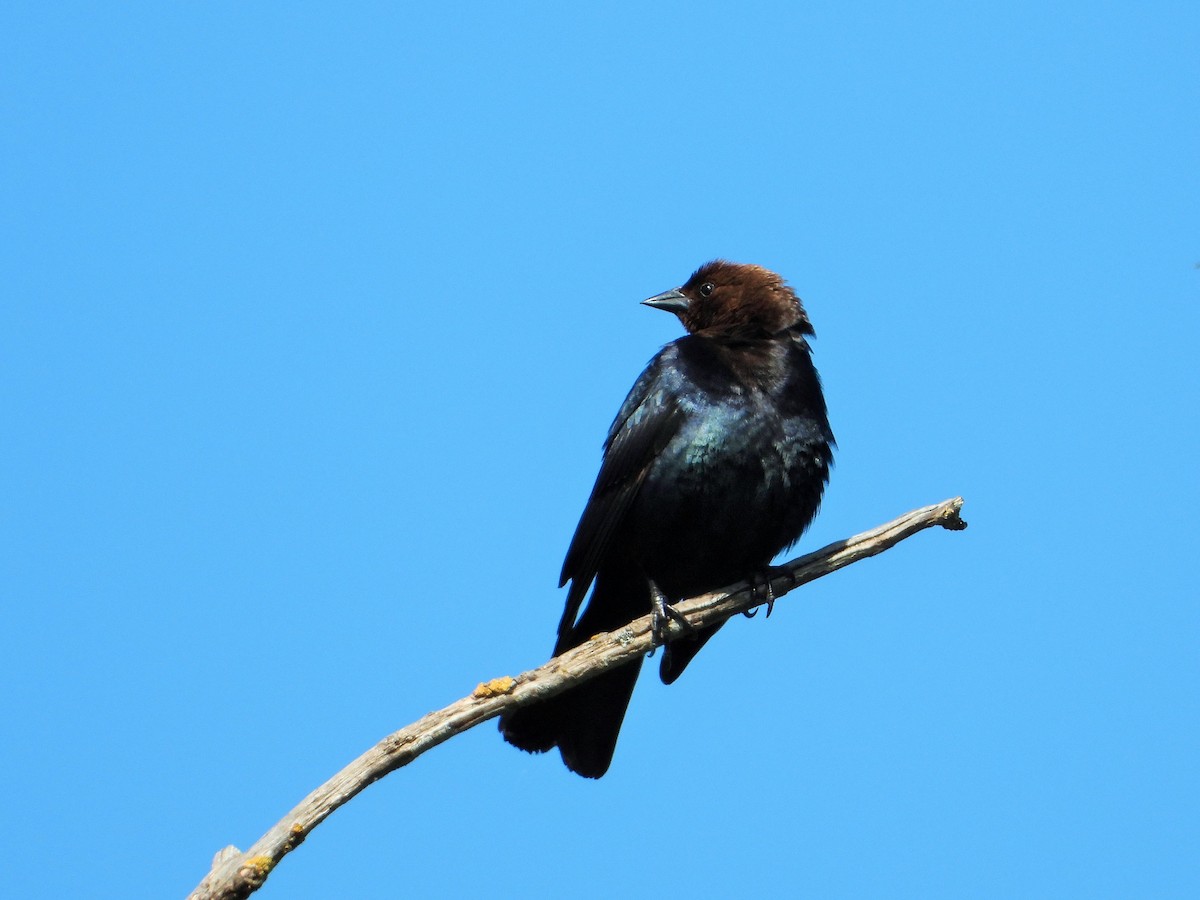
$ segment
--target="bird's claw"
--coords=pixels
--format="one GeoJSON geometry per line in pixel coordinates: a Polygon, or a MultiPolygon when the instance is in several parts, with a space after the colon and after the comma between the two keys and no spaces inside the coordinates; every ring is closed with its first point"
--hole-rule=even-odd
{"type": "Polygon", "coordinates": [[[695,628],[687,621],[685,617],[671,606],[667,601],[665,596],[652,583],[652,601],[651,628],[653,648],[667,643],[670,623],[674,621],[682,627],[686,636],[694,637],[697,633],[695,628]]]}
{"type": "MultiPolygon", "coordinates": [[[[761,575],[763,582],[760,586],[759,581],[760,574],[752,574],[749,579],[752,598],[757,604],[760,588],[765,589],[766,595],[766,618],[770,617],[773,611],[775,601],[775,597],[771,583],[772,574],[774,570],[770,569],[765,573],[761,575]]],[[[743,615],[748,618],[754,618],[757,614],[758,610],[757,606],[743,611],[743,615]]]]}

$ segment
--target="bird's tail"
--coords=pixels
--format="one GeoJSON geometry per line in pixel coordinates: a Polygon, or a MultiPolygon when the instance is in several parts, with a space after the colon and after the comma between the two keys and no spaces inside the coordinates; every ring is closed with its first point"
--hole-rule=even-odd
{"type": "MultiPolygon", "coordinates": [[[[548,700],[522,708],[501,717],[499,726],[505,740],[521,749],[532,752],[545,752],[557,745],[567,768],[585,777],[600,778],[609,768],[622,724],[642,663],[639,659],[590,680],[548,700]]],[[[562,633],[555,648],[555,655],[577,646],[596,634],[617,629],[650,610],[650,593],[645,578],[634,572],[623,573],[607,569],[598,574],[590,601],[579,621],[562,633]]]]}
{"type": "Polygon", "coordinates": [[[515,711],[501,718],[500,730],[508,742],[526,751],[543,752],[558,746],[567,767],[586,778],[600,778],[610,766],[619,733],[641,666],[640,660],[604,674],[547,701],[515,711]]]}

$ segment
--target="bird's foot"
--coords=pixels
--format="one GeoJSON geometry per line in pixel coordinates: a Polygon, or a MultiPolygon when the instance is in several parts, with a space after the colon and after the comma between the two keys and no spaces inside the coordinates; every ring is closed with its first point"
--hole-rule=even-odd
{"type": "Polygon", "coordinates": [[[670,622],[677,622],[683,629],[686,636],[695,638],[696,630],[684,617],[667,602],[665,595],[651,582],[652,604],[651,633],[654,648],[667,643],[670,622]]]}
{"type": "MultiPolygon", "coordinates": [[[[751,574],[748,580],[750,584],[752,597],[756,602],[760,596],[760,591],[765,591],[766,605],[766,618],[770,617],[774,607],[775,597],[771,582],[773,578],[782,575],[790,576],[795,587],[795,576],[790,570],[784,567],[768,567],[764,572],[751,574]]],[[[757,615],[758,607],[743,611],[743,615],[751,619],[757,615]]]]}

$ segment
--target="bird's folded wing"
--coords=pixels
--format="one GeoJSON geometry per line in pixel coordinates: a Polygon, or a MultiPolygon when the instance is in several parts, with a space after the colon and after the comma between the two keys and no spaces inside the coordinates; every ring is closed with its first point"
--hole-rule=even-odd
{"type": "Polygon", "coordinates": [[[559,585],[572,581],[559,629],[560,641],[573,627],[584,598],[611,545],[612,538],[630,507],[651,465],[679,429],[683,416],[672,387],[663,377],[662,353],[640,377],[624,403],[609,432],[602,466],[565,558],[559,585]]]}

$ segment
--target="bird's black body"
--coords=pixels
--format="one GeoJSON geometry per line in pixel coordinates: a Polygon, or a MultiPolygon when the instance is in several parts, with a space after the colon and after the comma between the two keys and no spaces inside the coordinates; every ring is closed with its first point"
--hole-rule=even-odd
{"type": "MultiPolygon", "coordinates": [[[[663,348],[638,379],[609,430],[602,467],[567,554],[561,580],[571,584],[554,651],[555,656],[601,632],[615,630],[651,610],[653,585],[672,603],[764,572],[774,555],[797,540],[816,513],[831,465],[833,442],[820,385],[805,337],[813,332],[797,297],[779,277],[761,268],[717,261],[701,267],[683,287],[646,302],[676,312],[691,333],[663,348]],[[577,615],[590,586],[593,592],[581,616],[577,615]]],[[[607,770],[640,666],[639,660],[546,701],[502,717],[500,727],[507,741],[529,751],[545,751],[557,744],[568,767],[586,777],[600,777],[607,770]]],[[[663,682],[673,682],[716,627],[670,644],[659,668],[663,682]]]]}

